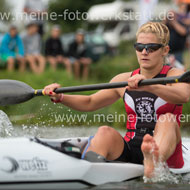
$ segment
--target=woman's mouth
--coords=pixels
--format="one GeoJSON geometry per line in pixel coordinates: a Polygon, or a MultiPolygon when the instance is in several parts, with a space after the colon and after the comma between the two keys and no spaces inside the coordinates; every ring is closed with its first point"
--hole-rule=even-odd
{"type": "Polygon", "coordinates": [[[149,61],[149,59],[145,58],[140,59],[143,61],[149,61]]]}

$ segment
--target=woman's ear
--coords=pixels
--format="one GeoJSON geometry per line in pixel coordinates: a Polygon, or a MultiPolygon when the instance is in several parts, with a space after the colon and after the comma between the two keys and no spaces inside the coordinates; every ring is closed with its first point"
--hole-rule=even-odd
{"type": "Polygon", "coordinates": [[[169,45],[168,45],[164,47],[163,50],[163,56],[165,56],[169,53],[170,49],[169,45]]]}

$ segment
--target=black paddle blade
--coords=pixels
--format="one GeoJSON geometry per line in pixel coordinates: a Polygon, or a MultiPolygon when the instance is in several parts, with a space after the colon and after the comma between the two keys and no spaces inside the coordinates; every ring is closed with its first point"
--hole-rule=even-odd
{"type": "Polygon", "coordinates": [[[190,71],[188,71],[186,72],[180,76],[178,80],[180,81],[178,82],[185,82],[190,83],[190,71]]]}
{"type": "Polygon", "coordinates": [[[24,102],[32,98],[33,98],[34,94],[34,89],[28,85],[22,82],[14,80],[6,80],[2,79],[4,80],[0,80],[0,105],[5,105],[16,104],[24,102]]]}

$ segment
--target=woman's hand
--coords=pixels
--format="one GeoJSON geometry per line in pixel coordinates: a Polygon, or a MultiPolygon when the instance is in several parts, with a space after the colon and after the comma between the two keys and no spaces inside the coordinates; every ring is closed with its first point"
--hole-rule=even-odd
{"type": "Polygon", "coordinates": [[[63,95],[64,94],[57,94],[53,91],[56,89],[61,87],[61,85],[56,83],[52,83],[54,84],[51,84],[47,86],[44,87],[44,94],[50,96],[51,100],[56,103],[61,102],[63,95]]]}
{"type": "Polygon", "coordinates": [[[137,89],[141,91],[146,89],[143,89],[147,87],[139,87],[138,84],[140,81],[146,79],[144,75],[138,74],[137,74],[133,76],[128,79],[128,86],[125,88],[130,91],[131,90],[137,90],[137,89]]]}

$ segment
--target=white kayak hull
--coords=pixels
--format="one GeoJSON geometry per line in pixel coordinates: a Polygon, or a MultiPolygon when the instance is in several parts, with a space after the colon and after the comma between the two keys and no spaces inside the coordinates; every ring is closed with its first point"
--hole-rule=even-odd
{"type": "MultiPolygon", "coordinates": [[[[67,190],[69,188],[83,188],[92,185],[99,185],[111,182],[120,182],[133,179],[143,175],[143,167],[142,165],[127,163],[94,163],[76,158],[70,156],[36,142],[28,138],[11,138],[9,139],[4,139],[0,140],[0,189],[35,189],[35,185],[39,189],[52,189],[56,186],[56,190],[60,186],[62,190],[64,186],[67,190]]],[[[188,160],[188,155],[190,159],[190,152],[186,150],[186,153],[185,168],[171,170],[175,173],[185,173],[190,172],[190,160],[188,160]]],[[[72,138],[70,142],[80,147],[83,147],[87,141],[87,138],[72,138]]],[[[68,139],[58,139],[54,140],[42,139],[44,141],[53,145],[68,139]]]]}

